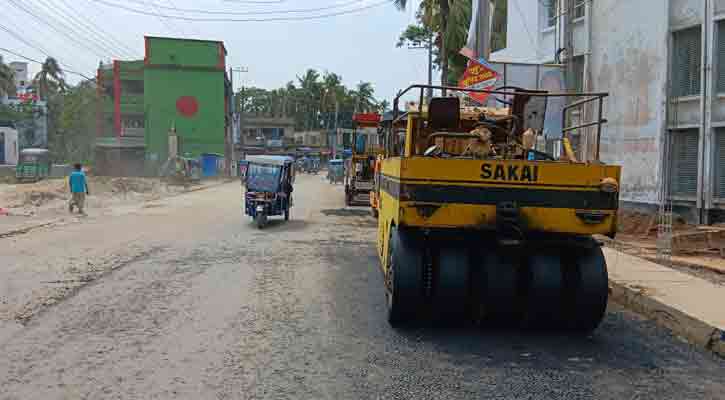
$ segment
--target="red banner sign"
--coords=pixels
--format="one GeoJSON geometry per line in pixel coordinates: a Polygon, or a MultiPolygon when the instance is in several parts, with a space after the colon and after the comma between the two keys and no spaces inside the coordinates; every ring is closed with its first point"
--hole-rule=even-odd
{"type": "Polygon", "coordinates": [[[381,115],[376,113],[357,113],[359,114],[354,114],[353,119],[354,121],[359,123],[374,124],[379,123],[381,119],[381,115]]]}
{"type": "MultiPolygon", "coordinates": [[[[489,90],[493,89],[498,79],[498,73],[482,63],[472,59],[468,62],[468,66],[459,82],[459,87],[472,89],[489,90]]],[[[483,105],[489,95],[488,93],[465,93],[470,97],[483,105]]]]}

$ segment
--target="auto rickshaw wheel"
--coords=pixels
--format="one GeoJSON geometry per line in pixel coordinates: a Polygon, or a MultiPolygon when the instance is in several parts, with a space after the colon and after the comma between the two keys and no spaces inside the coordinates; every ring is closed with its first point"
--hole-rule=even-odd
{"type": "Polygon", "coordinates": [[[267,215],[264,213],[257,213],[254,218],[257,225],[258,229],[262,229],[266,226],[267,220],[267,215]]]}
{"type": "Polygon", "coordinates": [[[284,212],[284,220],[287,221],[288,221],[290,217],[290,213],[289,209],[286,209],[284,212]]]}

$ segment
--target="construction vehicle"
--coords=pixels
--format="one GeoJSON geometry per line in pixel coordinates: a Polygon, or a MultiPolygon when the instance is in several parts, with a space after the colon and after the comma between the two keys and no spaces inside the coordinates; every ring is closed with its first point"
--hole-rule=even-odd
{"type": "Polygon", "coordinates": [[[363,206],[368,205],[370,192],[373,188],[374,178],[373,174],[375,159],[382,149],[377,142],[377,129],[380,123],[381,117],[378,113],[364,113],[353,115],[352,154],[347,162],[345,180],[345,205],[350,206],[356,205],[363,206]]]}
{"type": "Polygon", "coordinates": [[[399,93],[394,102],[394,122],[407,119],[405,135],[401,137],[393,128],[386,132],[381,170],[378,241],[378,250],[385,282],[388,321],[392,326],[429,317],[442,322],[466,319],[519,321],[531,327],[565,327],[572,330],[589,331],[597,327],[604,315],[608,296],[608,279],[606,263],[600,245],[591,235],[599,234],[613,237],[616,233],[620,168],[598,161],[599,137],[604,119],[601,112],[606,93],[551,93],[511,88],[480,90],[424,85],[414,85],[399,93]],[[571,101],[562,109],[562,134],[547,153],[542,134],[547,100],[552,97],[566,97],[571,101]],[[427,88],[450,91],[488,93],[505,103],[504,107],[461,107],[459,97],[434,97],[423,107],[423,91],[427,88]],[[579,161],[572,147],[571,132],[586,130],[596,136],[590,161],[579,161]],[[567,126],[567,112],[584,105],[592,109],[599,106],[593,121],[567,126]],[[420,105],[402,113],[398,106],[399,99],[413,89],[420,89],[420,105]]]}
{"type": "MultiPolygon", "coordinates": [[[[373,217],[377,218],[379,214],[380,198],[380,177],[382,161],[384,157],[381,149],[379,154],[375,157],[373,172],[373,188],[370,192],[370,201],[371,213],[373,217]]],[[[398,120],[395,126],[393,126],[393,111],[384,113],[380,125],[378,129],[379,143],[383,143],[383,137],[390,129],[395,129],[397,135],[405,132],[405,127],[406,120],[402,118],[398,120]]]]}

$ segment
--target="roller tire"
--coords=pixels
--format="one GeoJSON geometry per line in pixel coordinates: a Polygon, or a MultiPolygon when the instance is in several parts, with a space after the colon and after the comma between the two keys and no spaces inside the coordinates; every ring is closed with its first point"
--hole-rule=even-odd
{"type": "Polygon", "coordinates": [[[519,268],[515,263],[511,262],[509,258],[503,257],[493,249],[489,249],[483,255],[483,273],[480,279],[484,281],[480,283],[483,289],[479,295],[480,303],[483,307],[487,318],[498,320],[513,320],[519,316],[519,268]]]}
{"type": "Polygon", "coordinates": [[[423,280],[423,263],[422,250],[414,235],[404,231],[402,232],[393,227],[390,234],[388,258],[388,269],[386,289],[387,321],[394,327],[412,322],[418,314],[418,308],[423,302],[422,288],[423,280]]]}
{"type": "Polygon", "coordinates": [[[570,329],[577,332],[587,333],[596,329],[605,315],[608,298],[608,275],[606,261],[600,246],[595,246],[591,248],[582,250],[573,261],[576,269],[570,270],[571,287],[568,302],[570,306],[568,318],[570,329]]]}
{"type": "Polygon", "coordinates": [[[563,285],[562,262],[560,255],[540,253],[531,256],[529,260],[529,282],[527,290],[524,323],[528,328],[560,328],[563,320],[563,285]]]}
{"type": "Polygon", "coordinates": [[[470,284],[470,261],[468,252],[464,249],[448,246],[441,247],[438,254],[437,277],[433,293],[433,309],[435,321],[440,324],[457,324],[463,322],[466,314],[469,296],[470,284]]]}

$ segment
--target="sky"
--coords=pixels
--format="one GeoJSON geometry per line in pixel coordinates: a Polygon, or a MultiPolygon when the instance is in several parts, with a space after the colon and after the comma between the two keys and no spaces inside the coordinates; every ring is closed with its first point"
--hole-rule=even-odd
{"type": "MultiPolygon", "coordinates": [[[[0,0],[0,47],[42,61],[47,54],[54,56],[68,69],[93,77],[100,60],[143,58],[144,35],[181,37],[224,41],[228,52],[227,65],[245,69],[249,72],[234,74],[235,88],[241,84],[271,89],[279,87],[301,75],[309,68],[338,73],[346,85],[353,86],[360,81],[369,81],[374,85],[377,99],[391,101],[397,91],[413,83],[424,83],[427,78],[427,59],[425,51],[396,47],[397,37],[407,25],[414,22],[414,10],[420,0],[411,0],[406,12],[397,11],[391,1],[379,0],[0,0]],[[308,16],[349,11],[371,6],[365,10],[314,20],[249,22],[184,21],[137,14],[117,8],[114,4],[154,14],[174,15],[192,18],[229,18],[240,19],[308,16]],[[204,10],[223,14],[207,14],[175,11],[168,8],[204,10]],[[293,13],[288,11],[324,7],[334,8],[315,12],[293,13]],[[246,13],[268,13],[252,15],[230,15],[223,12],[246,13]]],[[[19,57],[0,51],[5,62],[17,61],[19,57]]],[[[82,78],[69,74],[68,81],[75,82],[82,78]]],[[[38,72],[38,65],[30,64],[31,73],[38,72]]]]}

